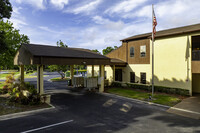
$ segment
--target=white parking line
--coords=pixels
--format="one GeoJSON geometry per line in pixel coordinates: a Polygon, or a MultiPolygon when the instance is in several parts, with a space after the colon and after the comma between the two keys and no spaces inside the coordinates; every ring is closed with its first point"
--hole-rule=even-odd
{"type": "Polygon", "coordinates": [[[38,128],[25,131],[21,132],[22,133],[28,133],[40,130],[45,129],[51,127],[52,127],[63,124],[73,122],[73,120],[69,120],[67,121],[66,121],[58,123],[53,124],[46,126],[38,128]]]}

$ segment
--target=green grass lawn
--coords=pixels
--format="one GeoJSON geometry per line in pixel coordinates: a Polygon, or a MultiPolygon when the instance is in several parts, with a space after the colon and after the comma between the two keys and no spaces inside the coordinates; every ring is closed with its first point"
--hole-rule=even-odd
{"type": "Polygon", "coordinates": [[[7,75],[14,73],[15,77],[16,76],[20,73],[18,72],[7,72],[9,73],[0,74],[0,79],[5,79],[7,75]]]}
{"type": "MultiPolygon", "coordinates": [[[[6,79],[6,76],[11,74],[14,73],[15,80],[16,79],[20,76],[20,72],[10,72],[5,74],[0,74],[0,79],[6,79]]],[[[37,71],[33,71],[33,73],[30,73],[26,74],[25,72],[24,77],[27,78],[35,78],[38,76],[31,76],[32,74],[36,72],[37,71]]]]}
{"type": "MultiPolygon", "coordinates": [[[[130,89],[122,88],[111,88],[106,91],[106,92],[115,94],[126,97],[130,98],[137,99],[145,101],[148,101],[148,99],[151,94],[151,93],[143,91],[130,89]]],[[[164,94],[159,93],[155,93],[152,101],[151,102],[160,104],[169,106],[173,106],[178,103],[183,99],[183,97],[174,95],[164,94]]]]}
{"type": "Polygon", "coordinates": [[[61,79],[61,77],[56,77],[58,78],[52,78],[51,81],[66,81],[70,79],[71,78],[67,78],[61,79]]]}

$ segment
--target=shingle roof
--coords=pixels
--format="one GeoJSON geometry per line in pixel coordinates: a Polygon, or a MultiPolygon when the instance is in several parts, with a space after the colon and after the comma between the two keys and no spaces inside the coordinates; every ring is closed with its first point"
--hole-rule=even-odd
{"type": "Polygon", "coordinates": [[[113,63],[124,64],[124,65],[127,64],[127,63],[119,59],[115,58],[111,58],[111,61],[109,62],[113,63]]]}
{"type": "Polygon", "coordinates": [[[101,55],[97,53],[90,51],[92,50],[77,48],[66,48],[54,46],[45,45],[31,44],[22,44],[22,47],[25,47],[33,56],[50,57],[59,57],[76,58],[86,58],[103,59],[109,59],[108,57],[101,55]]]}
{"type": "MultiPolygon", "coordinates": [[[[196,25],[192,25],[181,27],[170,29],[159,31],[156,32],[156,37],[162,37],[172,35],[176,35],[180,34],[193,32],[200,31],[200,24],[194,24],[196,25]]],[[[150,38],[152,34],[153,33],[144,33],[146,34],[142,34],[129,37],[121,40],[122,41],[126,41],[145,38],[150,38]]]]}

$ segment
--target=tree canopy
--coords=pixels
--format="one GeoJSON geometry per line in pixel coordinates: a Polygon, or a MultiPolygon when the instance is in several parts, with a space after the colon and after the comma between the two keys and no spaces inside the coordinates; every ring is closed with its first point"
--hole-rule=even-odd
{"type": "Polygon", "coordinates": [[[8,18],[8,20],[11,16],[12,10],[12,6],[10,2],[8,1],[10,0],[0,0],[0,19],[4,18],[8,18]]]}
{"type": "Polygon", "coordinates": [[[96,49],[92,50],[91,51],[95,52],[99,54],[102,54],[96,49]]]}
{"type": "Polygon", "coordinates": [[[103,55],[105,55],[109,53],[113,50],[114,50],[118,48],[117,46],[111,47],[110,46],[102,50],[103,55]]]}
{"type": "Polygon", "coordinates": [[[63,43],[60,39],[59,41],[56,42],[58,43],[56,43],[58,47],[68,47],[68,45],[63,43]]]}
{"type": "Polygon", "coordinates": [[[0,53],[0,66],[6,69],[10,69],[14,67],[13,62],[14,57],[17,51],[22,43],[29,43],[29,39],[28,36],[19,33],[19,30],[15,29],[12,25],[13,25],[12,23],[8,21],[4,22],[3,20],[0,20],[0,33],[4,33],[2,34],[0,34],[0,41],[1,41],[6,44],[4,45],[3,46],[1,42],[0,44],[0,48],[1,46],[0,53]]]}

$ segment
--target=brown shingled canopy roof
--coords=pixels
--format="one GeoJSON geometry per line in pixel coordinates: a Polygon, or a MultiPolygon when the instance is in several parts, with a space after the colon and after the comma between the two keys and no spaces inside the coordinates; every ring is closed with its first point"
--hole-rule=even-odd
{"type": "Polygon", "coordinates": [[[29,44],[22,44],[22,46],[26,48],[33,56],[52,57],[60,57],[77,58],[87,58],[104,59],[109,59],[108,57],[101,55],[97,53],[90,51],[92,50],[77,48],[69,48],[53,46],[45,45],[29,44]]]}
{"type": "MultiPolygon", "coordinates": [[[[157,37],[162,37],[166,36],[175,35],[194,32],[200,31],[200,24],[194,24],[196,25],[192,25],[181,27],[170,29],[159,31],[156,32],[156,37],[159,38],[157,37]]],[[[140,39],[151,38],[152,33],[144,33],[146,34],[142,34],[129,37],[121,40],[122,41],[127,41],[140,39]]]]}
{"type": "Polygon", "coordinates": [[[76,48],[68,48],[53,46],[46,45],[30,44],[22,44],[16,55],[14,59],[14,64],[17,65],[32,65],[36,64],[49,65],[74,65],[72,64],[81,65],[114,65],[115,63],[118,64],[125,64],[118,61],[114,62],[113,60],[112,63],[110,58],[100,54],[94,52],[88,49],[76,48]]]}

